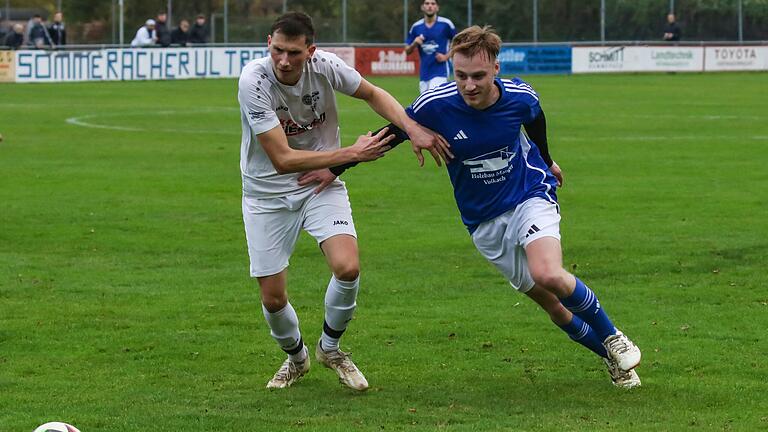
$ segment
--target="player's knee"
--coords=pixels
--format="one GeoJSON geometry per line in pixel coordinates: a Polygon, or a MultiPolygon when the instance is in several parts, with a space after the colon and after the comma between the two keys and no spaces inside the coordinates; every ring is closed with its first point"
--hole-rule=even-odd
{"type": "Polygon", "coordinates": [[[283,309],[287,304],[287,296],[283,294],[284,295],[273,295],[262,293],[261,299],[264,306],[270,313],[274,313],[279,311],[283,309]]]}
{"type": "Polygon", "coordinates": [[[567,290],[567,273],[561,269],[541,269],[538,271],[532,271],[532,277],[535,283],[552,292],[559,293],[560,291],[567,290]]]}
{"type": "Polygon", "coordinates": [[[345,264],[335,266],[333,272],[336,278],[337,279],[343,281],[352,281],[356,280],[359,276],[360,272],[359,264],[356,262],[343,263],[345,264]]]}

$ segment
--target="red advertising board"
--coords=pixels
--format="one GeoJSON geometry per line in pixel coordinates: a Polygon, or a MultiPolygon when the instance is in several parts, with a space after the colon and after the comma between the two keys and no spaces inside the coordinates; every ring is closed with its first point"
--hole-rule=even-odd
{"type": "Polygon", "coordinates": [[[404,48],[398,47],[357,47],[355,50],[355,60],[356,68],[363,76],[378,75],[404,75],[413,76],[418,75],[419,61],[418,53],[414,50],[410,55],[406,55],[404,48]]]}

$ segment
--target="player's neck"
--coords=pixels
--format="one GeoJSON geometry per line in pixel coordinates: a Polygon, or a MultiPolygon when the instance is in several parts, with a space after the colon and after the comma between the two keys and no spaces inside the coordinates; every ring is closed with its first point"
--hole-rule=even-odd
{"type": "Polygon", "coordinates": [[[494,80],[490,94],[487,100],[480,105],[476,106],[475,109],[480,110],[484,110],[492,106],[498,102],[501,96],[501,91],[499,87],[494,80]]]}
{"type": "Polygon", "coordinates": [[[425,15],[424,17],[424,21],[427,26],[431,26],[432,25],[437,21],[437,14],[435,14],[431,16],[432,17],[425,15]]]}

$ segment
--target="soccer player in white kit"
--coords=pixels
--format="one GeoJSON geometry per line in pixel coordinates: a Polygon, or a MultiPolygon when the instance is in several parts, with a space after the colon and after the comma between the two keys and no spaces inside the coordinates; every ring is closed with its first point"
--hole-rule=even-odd
{"type": "Polygon", "coordinates": [[[278,18],[273,25],[268,40],[269,56],[251,61],[243,69],[239,82],[238,98],[241,110],[242,140],[240,165],[243,184],[242,209],[250,260],[250,274],[259,282],[263,313],[273,337],[288,357],[268,383],[267,388],[286,388],[309,371],[310,361],[299,327],[298,317],[286,294],[286,275],[289,261],[301,228],[317,239],[332,274],[325,296],[325,323],[315,350],[316,359],[336,372],[343,384],[358,391],[368,389],[368,382],[346,352],[339,350],[339,341],[354,313],[359,285],[359,260],[355,229],[346,187],[328,168],[348,163],[374,160],[382,156],[392,135],[385,136],[386,130],[360,137],[353,146],[341,148],[335,91],[365,100],[378,114],[407,131],[417,143],[413,147],[428,150],[439,164],[438,137],[408,118],[397,101],[385,91],[371,84],[334,54],[315,49],[313,21],[304,13],[290,12],[278,18]]]}
{"type": "MultiPolygon", "coordinates": [[[[530,297],[549,315],[550,319],[576,342],[581,344],[602,358],[615,385],[625,388],[640,386],[640,380],[634,369],[640,362],[641,352],[631,340],[615,327],[593,292],[578,278],[563,269],[559,227],[560,211],[555,192],[563,179],[561,169],[549,156],[544,115],[536,92],[520,79],[500,79],[498,56],[502,40],[490,29],[473,26],[459,33],[454,39],[450,55],[454,61],[455,82],[444,84],[421,95],[405,110],[412,119],[451,140],[450,153],[453,157],[447,166],[459,212],[478,251],[502,273],[514,288],[530,297]],[[524,126],[528,137],[521,132],[524,126]]],[[[403,139],[394,126],[389,129],[403,139]]]]}

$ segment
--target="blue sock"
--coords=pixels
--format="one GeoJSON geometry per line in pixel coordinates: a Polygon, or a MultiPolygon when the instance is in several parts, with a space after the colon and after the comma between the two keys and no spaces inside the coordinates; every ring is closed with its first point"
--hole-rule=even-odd
{"type": "Polygon", "coordinates": [[[580,279],[576,278],[576,286],[573,292],[569,297],[560,299],[562,304],[569,310],[588,324],[602,341],[609,336],[616,333],[616,329],[607,315],[601,307],[599,302],[596,296],[580,279]]]}
{"type": "Polygon", "coordinates": [[[603,345],[601,340],[590,326],[576,315],[573,315],[573,318],[571,322],[565,325],[558,325],[562,330],[567,333],[572,340],[584,346],[603,358],[607,358],[607,353],[603,345]]]}

